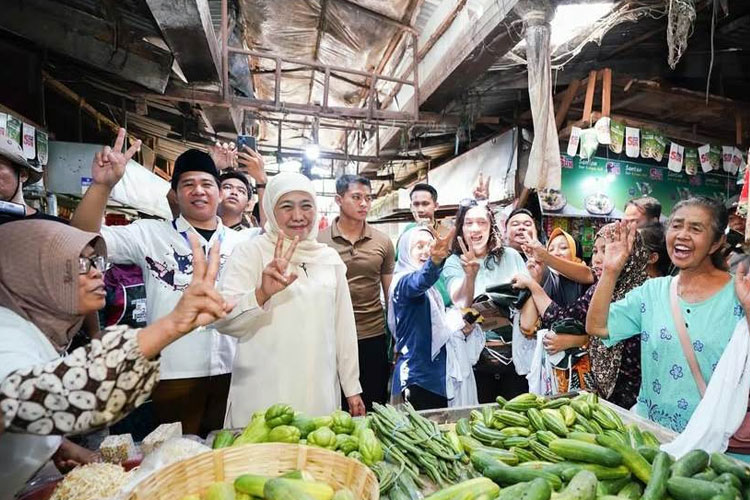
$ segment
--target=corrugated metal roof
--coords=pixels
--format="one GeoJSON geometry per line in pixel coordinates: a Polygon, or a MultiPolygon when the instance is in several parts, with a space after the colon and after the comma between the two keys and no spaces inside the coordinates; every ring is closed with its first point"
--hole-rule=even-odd
{"type": "Polygon", "coordinates": [[[144,0],[118,0],[115,2],[106,2],[99,0],[57,0],[53,3],[58,3],[87,13],[101,19],[122,21],[124,25],[146,36],[161,36],[161,32],[152,15],[150,10],[144,0]]]}
{"type": "Polygon", "coordinates": [[[415,28],[421,32],[424,28],[441,3],[446,0],[424,0],[421,7],[415,23],[415,28]]]}

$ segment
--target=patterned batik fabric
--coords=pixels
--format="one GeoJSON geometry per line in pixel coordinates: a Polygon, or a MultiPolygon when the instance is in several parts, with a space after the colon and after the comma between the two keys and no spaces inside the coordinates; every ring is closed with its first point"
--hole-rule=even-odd
{"type": "Polygon", "coordinates": [[[17,370],[9,374],[0,384],[0,410],[3,415],[6,429],[39,435],[60,434],[73,434],[112,424],[146,401],[159,378],[159,361],[145,359],[140,350],[137,337],[140,330],[121,325],[106,329],[101,339],[93,339],[89,345],[77,349],[65,356],[50,362],[17,370]]]}
{"type": "MultiPolygon", "coordinates": [[[[650,279],[645,284],[626,294],[625,298],[611,305],[608,320],[609,338],[603,341],[608,346],[632,337],[640,336],[642,381],[636,407],[637,413],[674,431],[681,432],[685,427],[701,398],[682,349],[672,316],[669,301],[669,289],[672,277],[650,279]]],[[[744,311],[735,295],[733,280],[729,280],[726,285],[707,300],[697,303],[689,303],[679,300],[679,305],[686,322],[691,344],[704,378],[708,383],[715,368],[739,321],[744,318],[744,311]]]]}

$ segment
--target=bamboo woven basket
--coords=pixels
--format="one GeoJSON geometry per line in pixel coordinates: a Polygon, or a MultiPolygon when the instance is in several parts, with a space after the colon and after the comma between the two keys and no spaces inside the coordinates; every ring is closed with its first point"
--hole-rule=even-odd
{"type": "Polygon", "coordinates": [[[211,483],[217,481],[232,481],[239,476],[247,473],[271,476],[278,476],[291,470],[304,469],[310,473],[318,480],[324,481],[336,489],[347,487],[359,500],[379,500],[379,487],[377,479],[370,469],[358,461],[322,448],[280,443],[267,443],[225,448],[203,453],[190,459],[172,464],[153,474],[139,484],[128,498],[130,500],[179,500],[187,494],[200,493],[211,483]]]}

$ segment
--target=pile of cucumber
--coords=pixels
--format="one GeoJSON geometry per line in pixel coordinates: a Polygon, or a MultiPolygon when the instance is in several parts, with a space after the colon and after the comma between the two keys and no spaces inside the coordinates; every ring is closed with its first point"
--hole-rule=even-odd
{"type": "Polygon", "coordinates": [[[721,453],[709,454],[701,450],[695,450],[676,461],[668,454],[659,450],[659,441],[651,432],[639,430],[634,424],[625,425],[616,413],[599,402],[595,394],[582,394],[574,398],[547,399],[531,394],[524,394],[508,401],[498,397],[498,407],[486,406],[480,411],[473,411],[470,418],[458,420],[456,432],[475,469],[499,487],[499,492],[491,492],[487,482],[476,484],[468,481],[437,492],[428,500],[449,500],[455,498],[466,500],[550,500],[617,500],[750,500],[750,468],[721,453]]]}

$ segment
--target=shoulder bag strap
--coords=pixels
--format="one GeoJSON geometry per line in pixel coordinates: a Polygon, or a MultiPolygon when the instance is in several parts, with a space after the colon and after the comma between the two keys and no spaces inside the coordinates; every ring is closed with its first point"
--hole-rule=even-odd
{"type": "Polygon", "coordinates": [[[699,367],[688,333],[683,315],[679,306],[677,293],[678,277],[673,277],[670,284],[670,303],[673,318],[682,349],[702,398],[706,390],[706,384],[699,367]]]}

